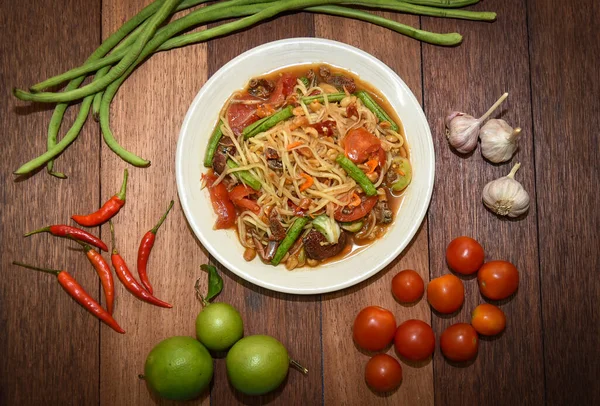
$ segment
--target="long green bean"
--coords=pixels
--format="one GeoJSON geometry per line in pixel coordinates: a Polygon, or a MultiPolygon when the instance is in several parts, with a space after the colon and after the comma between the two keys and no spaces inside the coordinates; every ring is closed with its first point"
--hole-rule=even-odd
{"type": "Polygon", "coordinates": [[[128,52],[104,77],[97,81],[74,90],[56,93],[51,92],[31,93],[18,89],[13,90],[14,95],[18,98],[25,101],[44,102],[49,103],[68,102],[80,99],[93,94],[104,89],[123,74],[137,59],[146,44],[154,35],[158,26],[170,15],[181,0],[164,0],[160,7],[152,17],[146,28],[140,35],[132,46],[128,48],[128,52]]]}
{"type": "MultiPolygon", "coordinates": [[[[241,181],[249,186],[254,190],[259,191],[262,186],[261,182],[248,171],[246,170],[241,170],[233,172],[241,181]]],[[[228,167],[234,169],[232,168],[237,168],[240,166],[236,162],[229,158],[226,162],[228,167]]]]}
{"type": "Polygon", "coordinates": [[[303,97],[301,100],[305,104],[313,102],[313,101],[324,102],[324,97],[326,96],[328,101],[332,102],[336,102],[340,101],[344,98],[346,97],[346,93],[340,92],[341,93],[322,94],[310,96],[303,97]]]}
{"type": "Polygon", "coordinates": [[[391,119],[384,109],[375,102],[366,91],[362,90],[355,93],[355,94],[363,103],[369,110],[373,112],[380,122],[388,122],[390,125],[392,130],[397,132],[399,129],[398,125],[391,119]]]}
{"type": "Polygon", "coordinates": [[[265,116],[266,120],[260,122],[260,124],[251,128],[248,127],[243,130],[242,133],[245,139],[248,139],[275,126],[280,122],[289,118],[293,116],[292,106],[287,106],[286,108],[270,116],[266,117],[265,116]]]}
{"type": "Polygon", "coordinates": [[[309,220],[304,217],[297,217],[293,224],[289,229],[284,239],[281,241],[271,262],[275,266],[277,266],[298,238],[302,232],[303,228],[305,227],[309,220]]]}
{"type": "Polygon", "coordinates": [[[204,161],[204,167],[212,167],[214,155],[216,151],[221,138],[223,134],[221,128],[223,124],[221,120],[220,120],[209,140],[205,154],[204,161]]]}
{"type": "Polygon", "coordinates": [[[352,179],[354,179],[368,196],[373,196],[377,195],[377,191],[375,187],[362,170],[361,170],[349,159],[343,154],[339,154],[336,159],[336,161],[348,174],[352,179]]]}

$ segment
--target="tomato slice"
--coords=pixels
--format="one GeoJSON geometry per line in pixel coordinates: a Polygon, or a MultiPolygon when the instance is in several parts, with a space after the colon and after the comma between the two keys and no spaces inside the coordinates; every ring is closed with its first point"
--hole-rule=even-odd
{"type": "Polygon", "coordinates": [[[296,84],[296,77],[289,73],[283,73],[281,77],[279,78],[273,91],[267,102],[275,108],[279,108],[284,104],[287,97],[292,93],[294,88],[296,84]]]}
{"type": "Polygon", "coordinates": [[[379,139],[364,128],[360,127],[352,130],[345,136],[344,143],[345,153],[347,157],[355,163],[364,163],[372,155],[378,152],[381,147],[381,143],[379,139]]]}
{"type": "Polygon", "coordinates": [[[357,220],[367,215],[374,207],[378,200],[378,196],[370,196],[372,197],[363,198],[360,205],[356,207],[349,213],[343,213],[343,207],[338,208],[334,215],[335,220],[343,222],[349,222],[357,220]]]}
{"type": "MultiPolygon", "coordinates": [[[[230,127],[235,135],[240,135],[243,129],[259,119],[259,116],[256,114],[257,110],[257,105],[253,104],[234,103],[230,105],[227,113],[227,117],[230,127]]],[[[258,99],[250,95],[244,95],[237,100],[258,100],[258,99]]]]}
{"type": "Polygon", "coordinates": [[[210,196],[213,209],[218,218],[215,224],[215,229],[224,229],[229,228],[235,225],[236,217],[236,213],[235,208],[229,196],[226,186],[222,183],[215,185],[213,185],[217,178],[215,174],[212,173],[205,176],[210,196]]]}
{"type": "Polygon", "coordinates": [[[257,214],[260,212],[260,206],[254,200],[246,198],[249,196],[256,193],[254,190],[245,185],[236,185],[229,193],[229,197],[233,203],[235,205],[241,209],[247,209],[257,214]]]}

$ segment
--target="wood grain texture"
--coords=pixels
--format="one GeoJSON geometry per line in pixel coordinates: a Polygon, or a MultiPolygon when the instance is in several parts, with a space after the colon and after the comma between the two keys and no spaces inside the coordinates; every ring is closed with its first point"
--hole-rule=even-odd
{"type": "MultiPolygon", "coordinates": [[[[206,261],[206,256],[188,226],[178,201],[175,178],[175,150],[181,124],[189,105],[206,79],[206,45],[196,45],[153,56],[131,75],[119,91],[111,106],[111,126],[118,141],[126,148],[152,161],[151,167],[145,169],[129,167],[130,173],[126,204],[115,219],[117,247],[137,279],[136,262],[137,252],[142,236],[153,227],[172,198],[176,204],[158,233],[148,266],[148,274],[156,296],[172,304],[174,309],[162,309],[140,301],[132,295],[117,281],[115,315],[127,333],[123,337],[103,329],[101,337],[101,405],[141,405],[154,403],[169,404],[152,396],[145,383],[137,377],[143,370],[146,357],[150,350],[163,339],[174,335],[195,336],[195,319],[201,307],[195,297],[194,282],[199,277],[206,278],[199,266],[206,261]]],[[[102,34],[106,37],[147,4],[145,0],[123,2],[104,0],[102,10],[102,34]]],[[[101,154],[101,200],[107,199],[118,190],[126,164],[103,144],[101,154]]],[[[190,404],[209,404],[208,392],[190,404]]],[[[101,228],[103,237],[110,241],[109,228],[105,226],[101,228]]]]}
{"type": "Polygon", "coordinates": [[[539,243],[544,250],[540,258],[542,310],[544,331],[544,349],[547,405],[600,404],[599,369],[600,351],[598,345],[600,318],[600,282],[598,278],[600,241],[600,217],[598,210],[599,161],[600,91],[600,44],[596,27],[600,21],[600,5],[595,1],[585,1],[561,3],[559,14],[539,1],[530,1],[528,9],[530,35],[532,103],[535,143],[536,180],[538,193],[539,243]]]}
{"type": "MultiPolygon", "coordinates": [[[[437,277],[449,273],[445,260],[445,247],[455,237],[467,235],[477,239],[485,248],[486,260],[503,259],[514,263],[520,271],[520,284],[517,295],[499,304],[507,318],[506,331],[494,338],[481,338],[478,356],[475,361],[466,365],[453,364],[445,360],[440,351],[436,352],[434,362],[436,404],[537,405],[544,400],[542,337],[541,329],[536,208],[534,203],[525,218],[513,221],[498,218],[484,207],[481,201],[481,191],[486,183],[507,174],[516,161],[523,164],[516,177],[529,193],[533,202],[536,198],[534,154],[530,99],[526,17],[524,1],[485,1],[472,9],[494,9],[498,14],[498,20],[492,24],[426,18],[422,19],[422,29],[439,32],[461,32],[464,36],[464,42],[457,48],[441,48],[423,44],[423,64],[425,95],[424,104],[432,131],[436,155],[436,182],[429,213],[431,277],[437,277]],[[493,116],[503,118],[513,125],[522,127],[523,133],[519,150],[511,162],[494,166],[482,158],[479,147],[471,155],[459,156],[451,150],[446,139],[443,119],[448,110],[463,111],[476,116],[484,113],[505,90],[510,93],[509,98],[493,116]]],[[[463,278],[466,295],[463,307],[456,314],[432,318],[437,334],[455,322],[468,322],[473,309],[484,301],[477,287],[476,278],[463,278]]]]}
{"type": "MultiPolygon", "coordinates": [[[[99,293],[99,283],[94,271],[83,254],[71,242],[44,234],[23,238],[23,233],[51,224],[68,223],[71,214],[95,207],[98,201],[98,188],[89,186],[98,183],[98,133],[94,126],[87,125],[76,142],[56,162],[56,169],[64,172],[70,177],[66,182],[47,175],[45,168],[31,177],[16,178],[11,174],[17,167],[46,150],[46,133],[53,106],[20,103],[12,97],[11,87],[26,87],[45,77],[58,73],[84,60],[98,45],[99,34],[98,17],[100,1],[71,0],[62,2],[59,8],[53,1],[26,7],[13,1],[0,2],[0,26],[4,29],[0,41],[0,124],[3,131],[3,158],[0,162],[1,201],[0,258],[2,273],[0,280],[0,346],[0,405],[71,404],[96,404],[98,400],[99,357],[98,342],[99,321],[81,307],[62,290],[55,277],[13,266],[11,262],[15,260],[42,266],[68,270],[90,294],[97,298],[99,293]]],[[[73,121],[78,105],[68,109],[65,124],[73,121]]]]}
{"type": "MultiPolygon", "coordinates": [[[[268,403],[272,405],[311,405],[320,404],[322,398],[320,316],[320,302],[318,296],[301,297],[276,293],[254,286],[242,280],[224,268],[220,267],[225,279],[226,290],[218,300],[230,303],[239,310],[245,323],[245,335],[262,334],[270,335],[281,341],[292,357],[309,369],[309,374],[305,376],[291,368],[286,383],[273,393],[259,397],[245,396],[236,391],[228,384],[224,362],[217,360],[214,383],[211,393],[211,404],[222,405],[248,404],[255,405],[268,403]]],[[[234,35],[212,41],[208,45],[209,71],[211,75],[232,58],[251,48],[274,40],[292,37],[313,36],[313,23],[312,16],[308,14],[297,14],[280,18],[234,35]]]]}
{"type": "MultiPolygon", "coordinates": [[[[352,327],[354,319],[362,308],[372,305],[382,306],[393,312],[398,324],[410,319],[419,319],[430,323],[431,315],[427,302],[422,300],[413,306],[403,306],[396,302],[391,293],[391,280],[401,269],[415,269],[427,283],[429,274],[427,243],[427,222],[425,221],[410,246],[389,266],[370,279],[352,288],[323,296],[323,338],[325,405],[355,405],[404,404],[433,405],[433,378],[431,361],[417,364],[403,361],[403,381],[400,387],[392,393],[383,396],[370,391],[364,380],[364,368],[371,355],[358,349],[352,340],[352,327]]],[[[373,55],[391,67],[406,83],[420,101],[422,93],[421,80],[420,46],[418,42],[386,29],[357,21],[322,15],[316,15],[315,36],[337,40],[357,47],[373,55]]],[[[378,13],[383,16],[403,23],[418,27],[419,19],[413,16],[401,16],[391,13],[378,13]]],[[[387,353],[399,359],[393,347],[387,353]]]]}

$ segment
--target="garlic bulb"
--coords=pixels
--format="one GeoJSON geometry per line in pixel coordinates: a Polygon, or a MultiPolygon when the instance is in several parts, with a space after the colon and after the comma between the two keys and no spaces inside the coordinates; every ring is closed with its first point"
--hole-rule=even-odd
{"type": "Polygon", "coordinates": [[[478,119],[465,113],[459,112],[451,112],[445,119],[445,123],[447,128],[446,133],[447,138],[451,146],[456,149],[459,153],[468,153],[474,150],[477,144],[480,126],[489,116],[507,97],[509,93],[504,93],[484,115],[478,119]]]}
{"type": "Polygon", "coordinates": [[[518,217],[526,212],[529,208],[530,199],[528,194],[523,187],[520,182],[514,179],[514,175],[520,167],[520,163],[516,163],[508,175],[487,183],[483,190],[482,197],[484,205],[498,215],[512,217],[518,217]]]}
{"type": "Polygon", "coordinates": [[[510,160],[518,148],[517,142],[521,132],[521,128],[517,128],[513,129],[507,122],[501,119],[491,119],[481,127],[479,135],[481,142],[481,151],[483,156],[490,161],[494,163],[504,162],[510,160]]]}

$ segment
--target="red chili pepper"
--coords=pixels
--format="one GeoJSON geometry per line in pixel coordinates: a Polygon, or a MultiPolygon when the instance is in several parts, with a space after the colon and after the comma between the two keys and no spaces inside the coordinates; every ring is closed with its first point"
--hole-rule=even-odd
{"type": "Polygon", "coordinates": [[[118,324],[110,314],[83,289],[69,273],[65,271],[40,268],[14,261],[13,264],[38,271],[53,274],[57,276],[59,284],[63,287],[65,291],[89,312],[102,321],[118,333],[124,334],[125,332],[118,324]]]}
{"type": "Polygon", "coordinates": [[[174,203],[172,199],[167,210],[154,227],[143,236],[138,250],[137,265],[139,276],[142,284],[150,294],[153,294],[153,289],[147,276],[147,264],[149,256],[154,244],[157,231],[166,218],[174,203]]]}
{"type": "Polygon", "coordinates": [[[140,299],[154,305],[167,308],[172,308],[172,305],[161,300],[148,293],[135,279],[129,270],[125,262],[114,246],[114,228],[111,220],[109,222],[111,231],[112,249],[111,261],[112,263],[118,278],[129,292],[130,292],[135,296],[140,299]]]}
{"type": "Polygon", "coordinates": [[[76,241],[82,245],[87,256],[90,262],[94,267],[101,281],[101,282],[105,296],[107,309],[108,313],[112,315],[113,311],[114,298],[115,292],[114,283],[110,266],[98,252],[94,250],[87,244],[76,241]]]}
{"type": "Polygon", "coordinates": [[[126,196],[126,190],[128,175],[128,171],[125,167],[122,186],[120,192],[109,199],[100,209],[93,213],[85,215],[73,215],[71,218],[80,225],[88,227],[92,227],[100,225],[107,221],[117,214],[121,208],[125,204],[126,196]]]}
{"type": "Polygon", "coordinates": [[[71,238],[77,240],[87,243],[108,252],[108,248],[106,244],[98,238],[91,234],[85,231],[78,228],[73,227],[66,225],[52,225],[24,234],[24,238],[34,234],[44,232],[48,232],[55,236],[71,238]]]}

